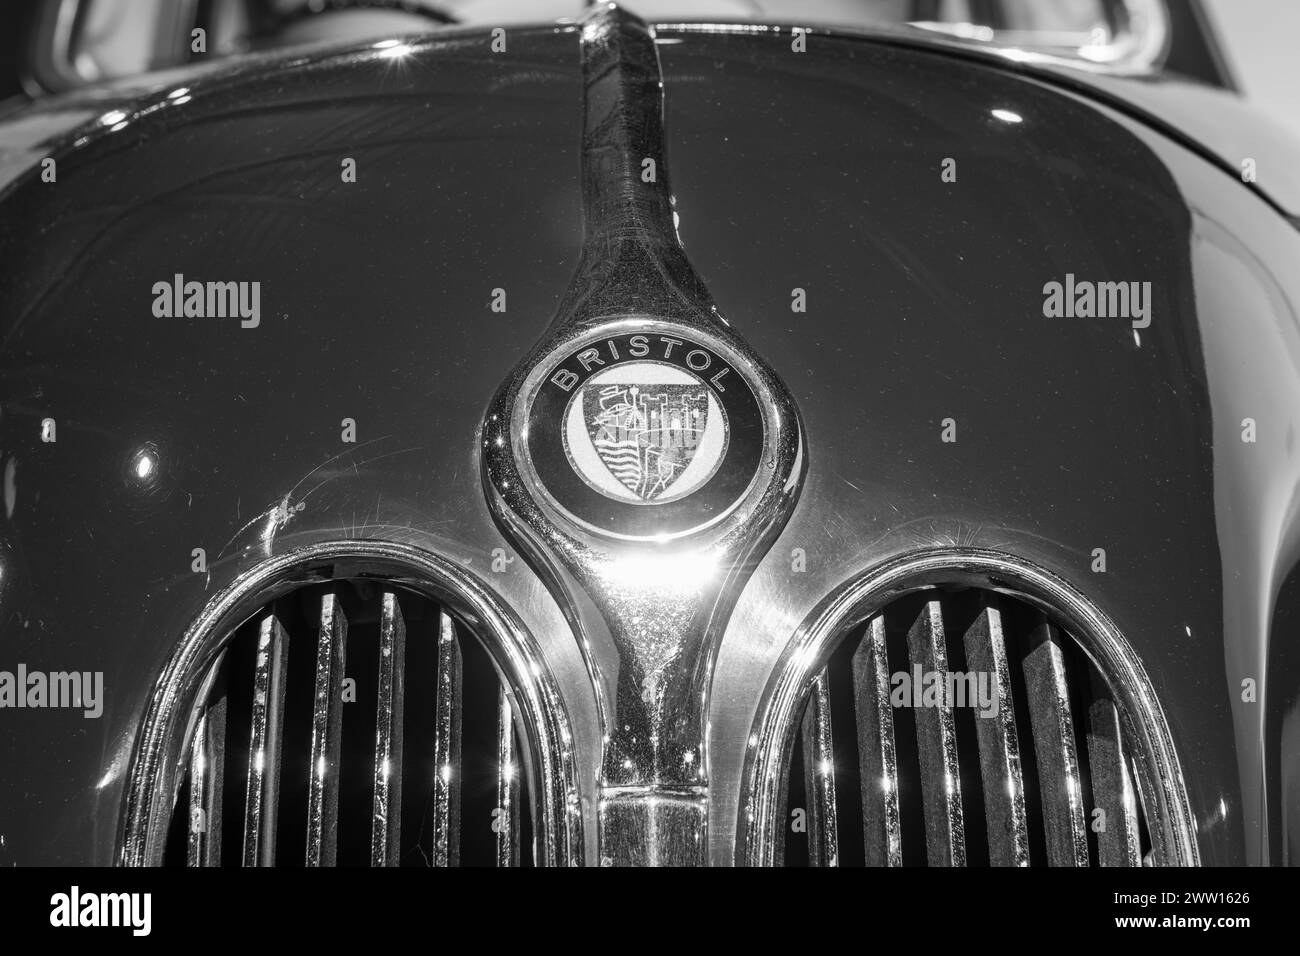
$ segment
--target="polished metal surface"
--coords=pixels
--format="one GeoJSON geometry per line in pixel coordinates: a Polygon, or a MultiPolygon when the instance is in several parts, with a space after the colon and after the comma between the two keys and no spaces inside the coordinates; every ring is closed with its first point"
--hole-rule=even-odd
{"type": "MultiPolygon", "coordinates": [[[[1230,142],[1209,153],[1121,102],[1179,94],[1204,127],[1234,127],[1238,144],[1266,142],[1239,107],[1171,80],[1111,89],[928,42],[818,33],[802,56],[789,56],[789,32],[721,33],[657,29],[679,233],[712,298],[798,399],[807,479],[785,527],[750,575],[716,641],[705,721],[709,808],[683,823],[682,852],[718,865],[751,859],[747,759],[776,768],[761,730],[787,681],[826,600],[916,558],[985,556],[974,577],[1020,594],[1071,593],[1072,630],[1127,688],[1115,706],[1143,734],[1132,788],[1160,811],[1154,862],[1279,862],[1295,850],[1295,821],[1281,814],[1297,761],[1288,708],[1295,686],[1286,590],[1300,561],[1299,468],[1286,440],[1300,406],[1298,233],[1257,190],[1286,195],[1290,154],[1274,143],[1260,184],[1240,184],[1230,142]],[[1041,283],[1065,273],[1150,278],[1159,295],[1152,327],[1041,320],[1041,283]],[[957,188],[941,188],[934,162],[955,139],[964,144],[957,188]],[[937,422],[957,415],[960,442],[941,445],[937,422]],[[809,313],[790,312],[792,287],[808,289],[809,313]],[[1259,442],[1242,442],[1244,417],[1259,421],[1259,442]],[[1089,568],[1097,547],[1111,559],[1104,574],[1089,568]],[[1244,679],[1258,685],[1258,703],[1241,700],[1244,679]]],[[[486,57],[481,34],[417,38],[399,60],[368,47],[278,57],[147,91],[78,98],[52,120],[89,115],[82,127],[41,141],[0,196],[0,447],[9,484],[0,567],[0,638],[30,659],[67,654],[113,689],[101,721],[19,711],[0,743],[0,763],[14,767],[55,748],[67,758],[45,776],[0,775],[0,864],[155,862],[196,688],[220,635],[264,605],[300,560],[382,559],[418,589],[465,593],[456,612],[492,624],[519,707],[547,740],[532,749],[550,764],[539,801],[552,857],[595,865],[606,723],[623,669],[591,678],[591,662],[623,660],[606,629],[577,627],[569,605],[502,534],[469,452],[495,390],[548,327],[582,253],[579,106],[585,93],[578,29],[512,30],[510,57],[486,57]],[[148,316],[148,283],[175,273],[264,280],[268,309],[258,330],[148,316]],[[81,170],[49,190],[35,168],[46,154],[81,170]],[[329,158],[356,153],[366,176],[341,189],[329,158]],[[488,313],[486,290],[509,287],[509,315],[488,313]],[[148,444],[159,466],[144,479],[127,467],[148,444]],[[361,441],[339,445],[338,419],[357,416],[361,441]],[[39,441],[42,418],[59,421],[58,443],[39,441]],[[207,571],[192,572],[193,548],[207,549],[207,571]],[[252,140],[266,159],[247,164],[252,140]]],[[[687,788],[661,793],[662,819],[699,803],[687,788]]],[[[806,661],[796,697],[825,661],[806,661]]]]}
{"type": "Polygon", "coordinates": [[[368,864],[373,867],[409,865],[533,865],[546,841],[528,838],[544,820],[535,813],[534,793],[542,781],[532,750],[519,744],[531,736],[496,666],[477,639],[472,650],[473,688],[467,702],[462,685],[463,660],[455,623],[445,608],[379,582],[348,580],[281,596],[249,625],[234,630],[202,682],[188,762],[175,768],[186,803],[174,809],[165,860],[178,862],[177,823],[186,821],[185,860],[189,866],[219,866],[223,799],[244,815],[241,854],[243,866],[294,865],[276,831],[296,830],[305,823],[307,866],[368,864]],[[488,842],[460,828],[464,777],[475,779],[471,812],[494,837],[488,842]],[[490,737],[477,733],[467,759],[459,732],[468,706],[477,720],[489,713],[493,720],[490,737]],[[318,645],[317,653],[289,667],[289,646],[305,640],[318,645]],[[311,770],[300,784],[290,780],[281,795],[280,762],[311,770]],[[241,793],[223,792],[220,777],[228,764],[241,774],[241,793]],[[350,708],[351,738],[332,712],[358,702],[358,687],[365,704],[350,708]],[[252,704],[247,721],[231,720],[227,699],[252,704]],[[403,603],[415,613],[417,640],[412,657],[403,603]],[[402,818],[403,795],[425,812],[402,818]],[[411,741],[406,738],[408,696],[414,703],[411,741]],[[293,608],[314,607],[315,621],[303,620],[293,608]],[[286,713],[287,684],[299,689],[286,713]],[[345,591],[357,626],[344,614],[345,591]],[[219,739],[235,750],[228,754],[212,746],[219,739]],[[357,734],[373,717],[373,735],[357,734]],[[358,672],[374,669],[374,684],[358,672]],[[491,787],[482,786],[489,767],[491,787]]]}
{"type": "MultiPolygon", "coordinates": [[[[993,718],[976,720],[991,866],[1025,866],[1029,864],[1029,837],[1026,816],[1025,791],[1010,671],[1000,612],[996,607],[985,607],[963,637],[969,667],[978,673],[990,675],[994,684],[997,711],[993,718]]],[[[1092,765],[1095,774],[1098,765],[1095,761],[1092,765]]]]}
{"type": "Polygon", "coordinates": [[[662,82],[653,30],[613,4],[602,4],[583,21],[580,34],[584,87],[582,174],[585,239],[578,266],[549,329],[493,400],[482,429],[484,483],[498,521],[548,583],[577,629],[602,713],[598,852],[603,865],[707,863],[708,775],[707,716],[716,646],[751,562],[759,559],[794,505],[804,464],[798,414],[785,386],[731,328],[688,260],[678,237],[665,152],[662,82]],[[659,533],[637,533],[615,521],[599,527],[572,514],[549,493],[528,437],[538,393],[553,377],[553,359],[627,333],[668,344],[697,343],[724,359],[756,397],[759,432],[756,473],[733,499],[704,501],[705,512],[659,533]],[[641,175],[653,163],[654,178],[641,175]]]}
{"type": "MultiPolygon", "coordinates": [[[[275,833],[279,802],[284,706],[287,676],[288,636],[273,611],[260,622],[256,656],[245,809],[243,866],[273,866],[275,861],[275,833]]],[[[200,720],[205,721],[213,714],[210,708],[200,720]]]]}
{"type": "MultiPolygon", "coordinates": [[[[190,753],[210,755],[194,767],[206,784],[193,793],[220,794],[219,764],[211,755],[214,725],[224,730],[224,696],[200,713],[193,709],[214,686],[220,689],[216,670],[196,674],[193,665],[209,659],[207,651],[221,646],[249,606],[271,604],[276,597],[310,580],[330,580],[334,569],[346,568],[351,576],[372,577],[435,596],[483,626],[485,642],[514,689],[512,699],[525,707],[523,724],[529,739],[530,757],[537,769],[538,827],[534,850],[539,865],[557,865],[581,858],[580,821],[573,812],[575,786],[567,742],[572,740],[565,709],[530,640],[507,609],[499,608],[456,567],[402,547],[354,541],[321,545],[291,553],[265,565],[220,596],[192,626],[150,704],[149,728],[133,764],[134,783],[127,809],[124,864],[160,863],[170,807],[157,796],[174,791],[182,765],[178,760],[178,727],[193,726],[204,733],[185,737],[190,753]]],[[[338,754],[342,710],[341,687],[348,626],[337,596],[332,590],[320,601],[307,812],[307,865],[332,865],[336,857],[338,754]]],[[[434,791],[435,808],[446,807],[446,815],[434,821],[435,866],[455,862],[460,764],[460,742],[442,735],[442,711],[431,749],[444,760],[439,778],[451,787],[434,791]],[[435,859],[441,840],[443,860],[435,859]]],[[[498,772],[506,799],[501,806],[518,816],[519,759],[512,737],[498,772]]],[[[457,656],[444,652],[455,631],[445,614],[439,618],[439,681],[458,681],[457,656]]],[[[396,644],[398,609],[387,591],[380,635],[396,644]]],[[[189,858],[192,865],[209,865],[214,858],[190,835],[189,858]]],[[[202,806],[210,828],[220,828],[220,807],[207,795],[202,806]]],[[[506,827],[509,858],[517,860],[517,827],[506,827]]],[[[451,727],[459,730],[458,695],[451,697],[451,727]]],[[[499,713],[513,713],[510,697],[502,696],[499,713]]]]}
{"type": "MultiPolygon", "coordinates": [[[[944,697],[936,707],[919,709],[916,714],[918,744],[925,817],[925,835],[928,860],[931,866],[966,866],[965,827],[953,710],[950,702],[944,697]]],[[[908,632],[909,659],[925,673],[946,674],[949,670],[945,645],[945,630],[941,604],[937,601],[929,601],[908,632]]]]}
{"type": "Polygon", "coordinates": [[[801,731],[805,768],[806,806],[808,817],[810,865],[831,867],[838,866],[838,832],[836,799],[834,737],[827,676],[825,670],[816,677],[803,721],[801,731]]]}
{"type": "Polygon", "coordinates": [[[342,685],[346,662],[347,622],[336,595],[330,592],[321,602],[316,659],[316,673],[309,771],[310,775],[308,806],[306,862],[308,866],[335,866],[337,851],[338,796],[341,772],[340,755],[343,710],[342,685]]]}
{"type": "MultiPolygon", "coordinates": [[[[768,866],[777,856],[782,801],[779,784],[795,730],[794,718],[815,687],[820,665],[851,628],[903,594],[936,585],[997,586],[1062,619],[1106,679],[1140,750],[1132,756],[1143,772],[1142,793],[1159,863],[1196,863],[1197,845],[1188,824],[1185,785],[1160,704],[1150,689],[1150,681],[1125,640],[1102,614],[1063,582],[1011,556],[970,550],[936,549],[895,560],[830,596],[797,633],[774,679],[752,734],[748,770],[747,832],[739,849],[743,863],[768,866]]],[[[1048,844],[1048,862],[1053,865],[1087,865],[1090,859],[1081,814],[1082,793],[1057,628],[1045,621],[1037,627],[1024,663],[1048,844]]],[[[950,703],[944,698],[937,706],[918,709],[915,716],[924,807],[926,852],[930,865],[965,865],[966,857],[955,738],[950,703]]],[[[908,657],[925,671],[947,672],[942,606],[938,600],[929,600],[907,633],[908,657]]],[[[868,725],[864,734],[869,740],[878,732],[868,725]]],[[[865,839],[870,852],[873,842],[869,828],[865,839]]],[[[874,765],[864,760],[864,776],[874,765]]],[[[1012,856],[1021,837],[1014,835],[1012,856]]]]}
{"type": "Polygon", "coordinates": [[[499,693],[497,709],[497,805],[492,826],[496,836],[496,862],[498,867],[515,867],[519,865],[520,796],[518,791],[521,784],[515,743],[514,716],[509,696],[503,688],[499,693]]]}
{"type": "Polygon", "coordinates": [[[371,866],[397,866],[400,859],[399,837],[401,830],[401,782],[403,778],[404,702],[406,626],[395,593],[386,590],[381,598],[380,655],[374,760],[371,866]]]}
{"type": "Polygon", "coordinates": [[[890,699],[890,672],[886,649],[884,619],[878,615],[869,622],[866,634],[852,657],[855,703],[856,733],[860,771],[860,787],[863,812],[864,862],[869,866],[902,866],[902,840],[899,801],[899,781],[892,705],[890,699]]]}
{"type": "Polygon", "coordinates": [[[454,622],[444,610],[439,616],[439,640],[436,671],[437,697],[437,712],[434,736],[434,764],[435,770],[433,812],[433,850],[432,865],[438,867],[458,866],[459,862],[461,799],[463,773],[462,750],[462,659],[454,622]]]}
{"type": "Polygon", "coordinates": [[[191,777],[191,792],[187,825],[187,866],[219,866],[221,861],[223,769],[225,701],[221,699],[214,703],[200,720],[193,740],[190,757],[191,777]]]}
{"type": "Polygon", "coordinates": [[[1034,634],[1035,648],[1023,661],[1029,711],[1037,759],[1039,786],[1044,798],[1048,858],[1052,865],[1088,866],[1088,850],[1082,802],[1082,786],[1075,742],[1074,723],[1070,705],[1059,633],[1053,625],[1044,621],[1034,634]]]}
{"type": "Polygon", "coordinates": [[[1129,779],[1131,732],[1120,723],[1109,681],[1070,635],[1043,621],[1043,611],[1009,596],[940,579],[913,595],[903,588],[862,626],[852,627],[826,665],[812,677],[795,741],[789,741],[775,797],[805,789],[807,826],[800,826],[804,810],[776,811],[774,819],[794,818],[786,833],[775,837],[772,862],[806,865],[1055,866],[1136,866],[1145,847],[1143,834],[1160,828],[1161,822],[1150,817],[1150,799],[1139,813],[1129,779]],[[856,748],[837,741],[828,719],[841,695],[851,693],[857,713],[856,748]],[[1027,790],[1020,764],[1022,740],[1031,750],[1032,782],[1027,790]],[[1012,687],[1020,669],[1026,672],[1017,692],[1025,697],[1019,729],[1012,687]],[[1098,836],[1094,850],[1084,826],[1085,808],[1098,836]],[[843,775],[846,806],[837,809],[837,779],[843,775]]]}
{"type": "Polygon", "coordinates": [[[1101,866],[1140,866],[1140,852],[1136,800],[1125,752],[1119,714],[1107,688],[1094,681],[1092,688],[1093,699],[1087,714],[1087,747],[1092,786],[1096,807],[1104,812],[1103,826],[1095,827],[1101,866]]]}

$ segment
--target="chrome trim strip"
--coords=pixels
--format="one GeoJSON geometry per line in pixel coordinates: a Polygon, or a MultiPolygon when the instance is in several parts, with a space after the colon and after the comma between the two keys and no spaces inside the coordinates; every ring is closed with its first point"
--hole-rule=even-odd
{"type": "Polygon", "coordinates": [[[580,799],[571,743],[572,737],[567,709],[536,641],[511,609],[459,564],[409,545],[374,541],[344,540],[321,543],[283,553],[246,572],[215,595],[186,631],[156,681],[135,744],[125,792],[118,855],[119,866],[161,865],[180,761],[203,677],[224,642],[238,625],[279,596],[302,586],[342,578],[376,579],[425,594],[448,605],[476,631],[511,684],[538,771],[537,864],[564,865],[583,862],[582,816],[572,811],[580,799]]]}
{"type": "Polygon", "coordinates": [[[852,657],[852,663],[866,866],[902,866],[902,839],[899,797],[899,786],[893,714],[890,698],[890,672],[887,656],[885,622],[879,614],[869,622],[865,635],[852,657]]]}
{"type": "Polygon", "coordinates": [[[985,607],[967,630],[963,640],[969,670],[992,675],[998,711],[992,717],[975,721],[979,753],[991,866],[1024,866],[1030,865],[1029,840],[1025,794],[1010,672],[1000,612],[996,607],[985,607]]]}
{"type": "Polygon", "coordinates": [[[462,692],[462,658],[454,622],[444,610],[439,619],[439,643],[436,674],[436,720],[434,746],[435,765],[432,860],[435,867],[459,866],[460,844],[460,810],[463,772],[461,748],[462,692]]]}
{"type": "Polygon", "coordinates": [[[805,787],[809,816],[809,860],[811,866],[838,867],[838,837],[833,735],[827,670],[823,668],[816,678],[802,724],[805,787]]]}
{"type": "Polygon", "coordinates": [[[403,771],[403,747],[405,650],[406,628],[396,594],[390,590],[382,593],[379,650],[379,664],[374,759],[371,867],[401,865],[399,844],[403,771]]]}
{"type": "Polygon", "coordinates": [[[1187,796],[1183,773],[1164,713],[1143,664],[1110,618],[1067,582],[1048,571],[1018,557],[987,549],[935,548],[887,560],[840,586],[809,614],[789,642],[754,718],[753,733],[756,744],[749,749],[741,793],[742,826],[738,827],[736,860],[743,865],[771,865],[783,822],[774,813],[780,805],[775,789],[797,728],[796,717],[816,674],[847,631],[902,595],[939,583],[966,584],[1010,593],[1057,616],[1107,677],[1126,726],[1141,746],[1134,759],[1139,771],[1140,795],[1149,811],[1154,858],[1159,865],[1199,866],[1196,826],[1187,796]]]}
{"type": "Polygon", "coordinates": [[[244,866],[274,866],[275,860],[285,694],[287,681],[288,636],[276,614],[272,611],[260,623],[255,666],[249,746],[242,861],[244,866]]]}
{"type": "MultiPolygon", "coordinates": [[[[937,706],[917,708],[915,712],[916,732],[924,810],[927,856],[930,866],[966,866],[965,831],[954,715],[951,703],[944,697],[937,706]]],[[[935,599],[927,602],[908,632],[907,639],[910,662],[924,673],[948,673],[942,605],[935,599]]]]}
{"type": "Polygon", "coordinates": [[[322,596],[319,622],[309,775],[309,788],[306,848],[307,867],[336,865],[338,796],[341,772],[342,684],[346,666],[347,620],[336,594],[332,591],[322,596]]]}
{"type": "Polygon", "coordinates": [[[698,865],[708,863],[707,722],[713,665],[726,623],[744,581],[787,520],[805,473],[802,428],[793,398],[773,370],[730,328],[680,244],[665,154],[663,82],[652,29],[614,4],[601,4],[582,20],[579,33],[583,80],[582,176],[585,238],[579,263],[551,324],[493,398],[483,422],[481,466],[486,498],[502,533],[520,550],[572,621],[601,712],[600,857],[616,864],[659,861],[698,865]],[[596,528],[567,511],[536,477],[528,441],[529,415],[554,359],[603,336],[632,331],[683,336],[717,352],[753,393],[763,450],[747,486],[658,539],[620,527],[596,528]],[[673,833],[662,821],[680,818],[686,830],[673,833]],[[643,164],[651,161],[658,174],[643,181],[643,164]]]}

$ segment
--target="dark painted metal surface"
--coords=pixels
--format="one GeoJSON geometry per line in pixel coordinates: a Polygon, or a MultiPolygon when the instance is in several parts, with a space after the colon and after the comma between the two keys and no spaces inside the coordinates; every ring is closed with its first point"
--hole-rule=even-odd
{"type": "MultiPolygon", "coordinates": [[[[791,54],[788,35],[661,35],[669,151],[684,246],[720,307],[793,390],[808,429],[808,486],[786,530],[752,578],[720,647],[713,693],[711,859],[732,860],[744,748],[769,673],[794,628],[823,596],[866,568],[915,547],[958,544],[1020,553],[1073,583],[1119,624],[1152,676],[1180,753],[1206,864],[1265,860],[1296,838],[1282,832],[1278,779],[1296,779],[1265,740],[1292,739],[1297,676],[1273,631],[1275,597],[1296,563],[1300,363],[1294,270],[1300,239],[1276,212],[1221,170],[1106,108],[990,65],[858,39],[815,38],[806,54],[791,54]],[[1042,286],[1065,277],[1152,282],[1152,325],[1139,331],[1120,319],[1044,319],[1042,286]],[[807,290],[808,313],[791,313],[792,288],[807,290]],[[1244,678],[1257,680],[1259,704],[1240,700],[1244,678]],[[957,159],[957,183],[940,181],[943,158],[957,159]],[[957,443],[939,441],[945,417],[957,419],[957,443]],[[1241,441],[1244,417],[1258,420],[1258,442],[1241,441]],[[791,572],[791,549],[805,549],[808,571],[791,572]],[[1093,548],[1106,549],[1107,572],[1092,572],[1093,548]]],[[[0,863],[111,863],[119,834],[124,775],[145,700],[179,636],[213,593],[268,556],[309,542],[355,537],[411,543],[461,561],[523,615],[571,698],[579,761],[593,781],[600,763],[596,708],[565,621],[523,561],[510,562],[479,488],[476,428],[493,392],[546,326],[577,262],[580,240],[578,45],[573,31],[511,31],[508,56],[492,54],[482,34],[307,59],[198,82],[107,118],[83,144],[59,147],[57,185],[30,172],[0,195],[0,669],[105,671],[105,709],[97,721],[70,710],[0,710],[0,863]],[[204,281],[261,281],[261,325],[244,330],[237,319],[155,319],[151,286],[178,273],[204,281]],[[357,183],[340,182],[342,158],[357,158],[357,183]],[[356,419],[358,442],[341,444],[342,418],[356,419]],[[190,571],[197,547],[206,548],[209,574],[190,571]],[[507,290],[507,312],[490,311],[494,288],[507,290]],[[56,420],[57,442],[40,441],[44,418],[56,420]]]]}
{"type": "Polygon", "coordinates": [[[370,50],[194,86],[191,102],[149,113],[116,132],[99,126],[86,145],[58,151],[58,184],[23,181],[7,195],[0,220],[2,352],[0,424],[8,488],[0,597],[3,659],[44,669],[104,670],[107,704],[98,722],[64,711],[4,711],[0,763],[30,772],[0,774],[0,825],[9,862],[111,862],[127,760],[146,697],[176,639],[211,595],[268,552],[315,540],[375,536],[405,541],[468,540],[435,548],[488,571],[493,547],[501,547],[478,488],[475,430],[488,397],[548,319],[568,279],[580,239],[580,198],[576,179],[579,82],[571,32],[512,32],[510,57],[493,56],[484,37],[422,41],[416,54],[370,50]],[[245,330],[238,319],[155,319],[150,287],[176,273],[200,280],[261,281],[261,325],[245,330]],[[38,434],[46,416],[57,421],[57,443],[43,445],[38,434]],[[192,573],[192,548],[205,548],[209,574],[192,573]],[[340,181],[344,157],[357,159],[357,183],[340,181]],[[508,290],[508,312],[489,310],[496,287],[508,290]],[[157,464],[145,479],[135,472],[142,448],[157,464]],[[356,444],[341,443],[343,418],[357,421],[356,444]]]}

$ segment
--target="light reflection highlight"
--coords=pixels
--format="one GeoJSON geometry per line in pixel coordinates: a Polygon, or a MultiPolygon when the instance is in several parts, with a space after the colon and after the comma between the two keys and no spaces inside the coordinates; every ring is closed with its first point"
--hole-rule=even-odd
{"type": "Polygon", "coordinates": [[[718,572],[717,556],[711,553],[688,552],[674,554],[624,555],[612,561],[604,575],[610,584],[623,588],[634,588],[639,591],[676,591],[682,593],[694,593],[714,579],[718,572]]]}

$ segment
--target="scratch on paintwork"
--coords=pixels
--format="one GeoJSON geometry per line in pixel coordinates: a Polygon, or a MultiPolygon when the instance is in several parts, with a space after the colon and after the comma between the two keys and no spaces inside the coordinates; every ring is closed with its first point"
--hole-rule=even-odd
{"type": "MultiPolygon", "coordinates": [[[[335,479],[338,475],[332,475],[319,482],[306,492],[293,504],[296,492],[308,479],[333,462],[366,446],[387,440],[390,436],[382,436],[363,443],[354,449],[348,449],[325,460],[302,477],[279,501],[240,526],[218,553],[217,557],[223,555],[238,538],[253,525],[266,519],[268,525],[261,536],[261,541],[268,555],[275,535],[292,520],[295,514],[304,510],[308,498],[326,484],[335,479]]],[[[419,450],[419,446],[412,446],[353,462],[354,473],[359,477],[359,466],[419,450]]],[[[237,498],[237,521],[241,516],[241,498],[237,498]]],[[[353,518],[352,535],[356,537],[355,512],[353,518]]]]}
{"type": "Polygon", "coordinates": [[[863,490],[843,476],[838,474],[836,471],[836,476],[840,478],[843,482],[861,494],[863,490]]]}
{"type": "MultiPolygon", "coordinates": [[[[227,542],[217,554],[218,558],[223,555],[233,542],[246,530],[265,516],[268,512],[263,512],[241,526],[227,542]]],[[[274,511],[274,507],[267,510],[274,511]]]]}
{"type": "MultiPolygon", "coordinates": [[[[359,477],[359,465],[368,465],[392,457],[419,450],[420,445],[389,452],[359,461],[353,461],[354,473],[359,477]]],[[[310,472],[289,491],[291,495],[310,477],[322,468],[341,457],[366,445],[385,440],[390,436],[384,436],[359,445],[356,449],[345,451],[323,462],[310,472]]],[[[337,475],[332,475],[317,484],[302,496],[305,499],[325,484],[335,479],[337,475]]]]}
{"type": "Polygon", "coordinates": [[[328,458],[312,469],[293,486],[288,493],[291,496],[310,478],[324,467],[345,456],[353,453],[371,444],[383,441],[392,436],[382,436],[362,443],[353,448],[345,450],[328,458]]]}
{"type": "MultiPolygon", "coordinates": [[[[415,540],[418,536],[412,524],[398,524],[383,522],[365,522],[359,531],[386,531],[400,539],[415,540]]],[[[347,529],[345,525],[340,530],[346,533],[347,529]]]]}

